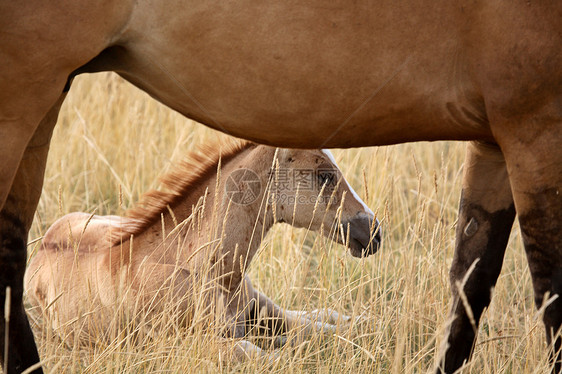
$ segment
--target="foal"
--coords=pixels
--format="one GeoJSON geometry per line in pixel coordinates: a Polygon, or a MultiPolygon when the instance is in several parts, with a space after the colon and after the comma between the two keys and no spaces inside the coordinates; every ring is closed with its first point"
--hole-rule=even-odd
{"type": "MultiPolygon", "coordinates": [[[[208,146],[192,153],[186,161],[164,177],[162,183],[170,192],[154,191],[145,194],[141,204],[128,212],[128,217],[90,215],[85,213],[71,213],[57,220],[46,233],[40,249],[29,265],[25,280],[28,298],[32,305],[40,308],[52,322],[59,335],[80,321],[80,334],[92,337],[99,333],[100,327],[115,326],[116,311],[120,308],[130,320],[142,314],[148,320],[158,312],[176,310],[181,324],[190,325],[198,308],[220,319],[221,335],[242,338],[252,324],[273,334],[294,330],[301,338],[312,331],[335,328],[320,317],[316,320],[304,317],[300,313],[284,310],[267,297],[255,290],[245,273],[264,235],[275,222],[283,222],[321,232],[347,245],[354,256],[359,257],[373,254],[378,249],[380,238],[372,211],[364,204],[345,180],[329,151],[281,149],[244,142],[234,142],[224,147],[221,156],[217,147],[208,146]]],[[[238,357],[266,354],[247,340],[235,343],[234,354],[238,357]]]]}

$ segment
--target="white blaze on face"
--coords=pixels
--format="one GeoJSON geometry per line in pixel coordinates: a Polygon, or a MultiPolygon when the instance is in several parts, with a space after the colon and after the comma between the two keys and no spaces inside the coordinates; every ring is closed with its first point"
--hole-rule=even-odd
{"type": "MultiPolygon", "coordinates": [[[[355,191],[349,184],[345,178],[343,178],[344,183],[346,184],[353,197],[362,205],[365,211],[369,214],[374,217],[374,213],[373,212],[358,195],[355,191]]],[[[322,152],[329,158],[332,163],[340,172],[341,174],[341,170],[337,164],[336,160],[335,159],[330,151],[326,149],[323,149],[322,152]]],[[[377,218],[377,220],[377,226],[379,223],[377,218]]]]}

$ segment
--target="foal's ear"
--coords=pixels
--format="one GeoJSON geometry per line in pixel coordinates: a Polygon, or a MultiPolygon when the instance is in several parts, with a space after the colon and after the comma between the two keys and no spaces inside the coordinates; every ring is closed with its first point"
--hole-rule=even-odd
{"type": "Polygon", "coordinates": [[[277,153],[277,159],[279,163],[290,162],[294,162],[294,157],[291,157],[293,153],[291,149],[283,148],[278,148],[277,153]]]}

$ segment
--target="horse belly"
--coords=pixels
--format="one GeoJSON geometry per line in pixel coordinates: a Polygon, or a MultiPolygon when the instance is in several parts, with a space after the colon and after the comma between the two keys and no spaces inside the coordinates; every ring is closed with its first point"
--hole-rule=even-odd
{"type": "Polygon", "coordinates": [[[476,95],[465,66],[467,62],[457,25],[462,10],[453,3],[379,4],[340,1],[335,3],[315,2],[300,3],[258,2],[214,5],[212,9],[205,3],[194,3],[189,10],[181,10],[182,17],[174,17],[171,13],[181,11],[169,2],[164,9],[138,9],[129,29],[127,51],[115,57],[119,73],[166,104],[188,116],[223,132],[269,144],[303,147],[379,145],[418,140],[485,138],[491,136],[483,121],[451,115],[450,108],[468,108],[479,117],[484,116],[481,98],[476,95]],[[140,29],[151,29],[150,37],[142,37],[140,29]],[[169,20],[162,26],[161,18],[169,20]]]}

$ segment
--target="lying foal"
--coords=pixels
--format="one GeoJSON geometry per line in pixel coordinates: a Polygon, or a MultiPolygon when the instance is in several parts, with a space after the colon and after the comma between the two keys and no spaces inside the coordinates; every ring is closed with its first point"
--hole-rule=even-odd
{"type": "MultiPolygon", "coordinates": [[[[322,312],[315,318],[306,318],[300,313],[284,310],[263,294],[255,290],[245,273],[265,234],[274,223],[283,222],[321,232],[347,245],[354,256],[359,257],[374,253],[378,249],[380,238],[372,211],[365,205],[345,180],[329,151],[281,149],[244,142],[225,145],[220,155],[218,146],[209,146],[191,154],[188,159],[161,180],[169,192],[153,191],[145,194],[139,206],[129,211],[127,217],[90,215],[85,213],[71,213],[57,220],[45,234],[40,251],[31,259],[24,282],[31,305],[40,307],[60,335],[80,322],[80,333],[91,337],[115,323],[116,310],[123,310],[130,320],[142,315],[148,320],[157,313],[175,308],[183,324],[190,326],[197,308],[220,319],[223,335],[238,338],[244,337],[250,324],[255,323],[273,334],[292,330],[303,336],[316,330],[335,328],[322,319],[322,312]]],[[[235,344],[235,356],[241,357],[266,354],[250,342],[242,340],[235,344]]]]}

